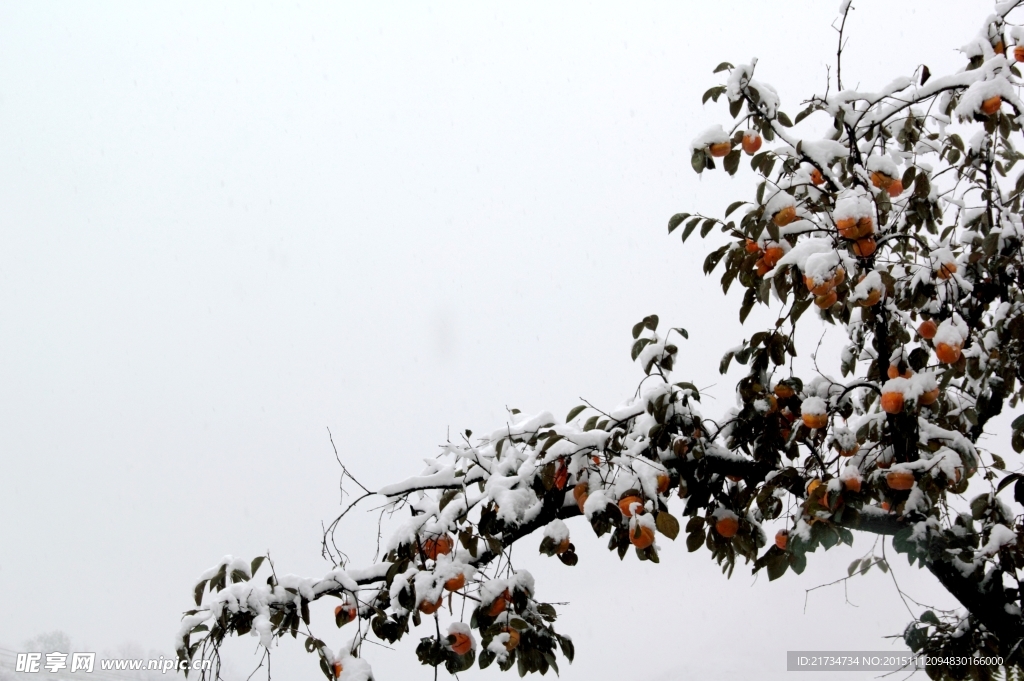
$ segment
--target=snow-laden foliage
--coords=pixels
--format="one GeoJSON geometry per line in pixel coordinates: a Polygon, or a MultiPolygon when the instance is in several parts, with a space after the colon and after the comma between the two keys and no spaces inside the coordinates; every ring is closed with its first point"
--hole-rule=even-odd
{"type": "MultiPolygon", "coordinates": [[[[1020,580],[1024,569],[1024,524],[1008,498],[1024,504],[1024,475],[1007,471],[1008,448],[986,452],[977,442],[991,419],[1024,398],[1024,226],[1021,209],[1024,172],[1014,175],[1024,119],[1019,62],[1024,61],[1024,32],[1008,23],[1021,1],[999,3],[977,36],[962,48],[966,64],[960,72],[934,77],[925,66],[870,93],[842,89],[840,49],[835,90],[809,98],[791,121],[778,91],[754,78],[757,64],[718,67],[729,79],[705,93],[704,101],[727,101],[733,130],[718,125],[696,136],[690,145],[693,170],[739,172],[744,151],[757,180],[750,198],[729,205],[723,218],[683,213],[671,217],[668,230],[726,240],[705,259],[705,274],[722,267],[721,288],[742,287],[741,322],[757,304],[777,313],[777,321],[727,352],[719,365],[724,374],[734,360],[749,369],[737,386],[737,406],[714,420],[700,414],[698,388],[674,377],[678,344],[687,341],[685,329],[662,330],[653,314],[634,326],[632,355],[646,375],[633,396],[609,412],[582,404],[561,421],[548,412],[527,416],[513,409],[507,424],[481,438],[467,431],[461,443],[448,443],[420,474],[363,496],[385,499],[385,511],[408,516],[383,544],[383,559],[367,569],[349,567],[328,530],[322,548],[335,567],[318,580],[272,574],[255,580],[258,565],[227,557],[202,576],[180,630],[180,656],[216,656],[225,635],[252,633],[267,647],[274,638],[301,632],[327,678],[369,678],[362,642],[371,636],[391,643],[418,629],[420,662],[457,673],[476,663],[527,672],[557,670],[556,650],[572,661],[572,641],[554,630],[555,608],[539,600],[533,577],[512,565],[509,547],[537,531],[540,552],[572,567],[578,561],[571,538],[606,535],[609,550],[658,563],[658,538],[684,536],[690,552],[707,551],[729,576],[740,559],[774,579],[804,570],[809,553],[851,543],[854,530],[882,535],[912,563],[930,571],[963,606],[963,612],[925,612],[905,630],[910,647],[934,656],[996,655],[1019,665],[1024,651],[1020,580]],[[794,370],[797,322],[811,309],[850,339],[834,367],[817,362],[813,375],[794,370]],[[327,596],[338,599],[336,622],[356,630],[337,653],[309,630],[309,603],[327,596]],[[824,139],[801,133],[801,123],[825,118],[833,123],[824,139]],[[769,541],[767,526],[783,527],[769,541]]],[[[936,665],[927,670],[932,678],[989,675],[987,669],[936,665]]],[[[1024,451],[1024,416],[1013,421],[1012,451],[1024,451]]],[[[850,575],[886,562],[873,556],[854,561],[850,575]]]]}

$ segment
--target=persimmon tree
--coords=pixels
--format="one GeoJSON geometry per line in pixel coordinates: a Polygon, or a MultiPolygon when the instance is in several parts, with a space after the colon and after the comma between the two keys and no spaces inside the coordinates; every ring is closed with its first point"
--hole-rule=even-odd
{"type": "MultiPolygon", "coordinates": [[[[372,492],[343,467],[342,477],[363,490],[324,533],[323,554],[335,566],[319,579],[256,573],[263,561],[225,558],[201,577],[180,628],[179,656],[216,658],[226,637],[251,633],[268,649],[275,638],[301,635],[328,678],[370,678],[362,643],[372,637],[389,642],[415,635],[421,663],[454,672],[493,664],[522,673],[558,670],[557,653],[572,661],[573,641],[555,629],[556,608],[538,600],[533,577],[511,563],[511,546],[538,533],[540,552],[575,566],[574,540],[593,533],[619,555],[659,562],[656,536],[684,537],[689,551],[708,555],[730,576],[739,561],[772,579],[803,572],[811,553],[852,544],[855,532],[879,535],[910,563],[931,574],[962,606],[961,611],[926,611],[904,629],[909,648],[935,657],[985,656],[1020,665],[1024,655],[1021,579],[1024,574],[1024,480],[1018,455],[1024,448],[1024,415],[1013,420],[1010,439],[987,451],[978,442],[993,418],[1024,399],[1024,172],[1014,173],[1024,120],[1019,62],[1024,61],[1024,29],[1011,24],[1024,0],[998,3],[975,38],[961,48],[967,63],[959,72],[935,77],[925,65],[872,92],[843,89],[842,34],[850,3],[842,6],[834,86],[806,100],[791,120],[774,88],[755,79],[755,63],[717,67],[727,81],[706,91],[703,100],[726,104],[732,121],[702,133],[691,144],[693,170],[739,174],[746,154],[755,180],[742,183],[747,197],[726,207],[723,218],[683,212],[670,218],[668,231],[724,240],[704,261],[705,275],[721,271],[721,289],[743,288],[740,321],[759,305],[776,318],[721,358],[722,374],[736,361],[747,369],[736,390],[736,406],[714,419],[701,414],[699,389],[678,377],[677,347],[689,336],[683,328],[664,329],[653,314],[633,326],[632,356],[645,373],[634,395],[608,412],[583,404],[561,419],[511,410],[508,423],[482,437],[466,431],[460,443],[449,442],[421,474],[372,492]],[[382,559],[362,569],[351,565],[334,541],[337,524],[359,501],[375,498],[406,519],[382,546],[382,559]],[[815,319],[846,334],[836,367],[795,368],[797,329],[815,319]],[[338,651],[309,629],[309,604],[331,598],[337,623],[353,633],[338,651]],[[801,133],[824,123],[825,136],[801,133]]],[[[932,678],[990,677],[989,667],[936,664],[926,670],[932,678]]],[[[853,561],[849,574],[888,564],[871,554],[853,561]]]]}

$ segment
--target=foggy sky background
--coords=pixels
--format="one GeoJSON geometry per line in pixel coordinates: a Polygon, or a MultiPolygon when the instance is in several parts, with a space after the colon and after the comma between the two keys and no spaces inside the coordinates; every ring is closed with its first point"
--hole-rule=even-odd
{"type": "MultiPolygon", "coordinates": [[[[451,431],[489,432],[506,422],[506,407],[563,415],[583,398],[610,408],[630,396],[643,372],[629,361],[630,326],[648,313],[691,330],[675,375],[707,389],[703,413],[715,417],[730,405],[737,373],[717,375],[720,354],[757,328],[737,324],[738,301],[700,273],[702,258],[719,242],[665,236],[667,218],[683,210],[719,215],[733,200],[753,197],[753,174],[692,173],[687,145],[710,124],[730,120],[724,104],[701,106],[700,95],[724,79],[710,72],[718,62],[760,59],[756,76],[776,86],[791,118],[810,94],[822,92],[835,49],[835,2],[481,4],[477,3],[356,5],[0,3],[0,604],[0,645],[13,650],[38,633],[60,628],[83,650],[106,650],[127,641],[172,655],[175,631],[197,576],[226,553],[250,558],[269,550],[279,572],[317,576],[329,567],[319,556],[320,526],[338,512],[337,468],[326,431],[331,428],[345,463],[370,488],[416,473],[451,431]]],[[[753,579],[742,564],[727,581],[704,551],[693,554],[662,538],[662,565],[619,560],[578,520],[570,525],[582,561],[573,570],[536,553],[533,539],[523,540],[514,561],[537,576],[539,599],[563,602],[556,628],[576,640],[577,663],[562,665],[562,679],[784,677],[786,649],[887,649],[909,619],[889,577],[875,572],[849,583],[847,606],[841,585],[812,592],[804,615],[805,588],[837,579],[872,543],[812,556],[803,578],[753,579]]],[[[990,3],[858,1],[850,19],[843,77],[847,87],[878,88],[924,62],[938,75],[963,64],[956,49],[977,31],[990,3]]],[[[365,646],[378,678],[433,678],[412,652],[424,628],[391,650],[365,646]]],[[[274,658],[273,676],[282,681],[319,676],[316,660],[289,637],[274,658]]],[[[376,515],[360,515],[339,534],[356,566],[373,557],[376,515]]],[[[917,600],[952,605],[928,576],[895,557],[896,578],[917,600]]],[[[244,638],[229,647],[229,678],[245,678],[254,666],[255,639],[244,638]]],[[[352,634],[335,630],[328,603],[313,609],[313,631],[336,649],[352,634]]],[[[819,336],[812,328],[799,339],[804,362],[819,336]]],[[[498,672],[473,670],[461,678],[497,678],[498,672]]]]}

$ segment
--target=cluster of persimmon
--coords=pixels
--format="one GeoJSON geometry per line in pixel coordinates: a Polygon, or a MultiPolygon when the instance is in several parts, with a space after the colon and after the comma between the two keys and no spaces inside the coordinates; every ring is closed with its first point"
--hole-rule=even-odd
{"type": "Polygon", "coordinates": [[[775,267],[779,260],[784,256],[785,252],[783,248],[777,243],[773,242],[767,242],[763,247],[757,242],[747,238],[745,247],[747,252],[761,254],[754,265],[759,276],[763,276],[768,272],[775,267]]]}
{"type": "MultiPolygon", "coordinates": [[[[638,490],[628,490],[619,497],[617,505],[624,521],[647,514],[644,500],[638,490]]],[[[637,522],[631,524],[629,535],[630,543],[639,550],[644,550],[653,545],[655,537],[654,529],[646,524],[637,522]]],[[[584,513],[584,507],[589,496],[589,486],[587,482],[580,482],[573,489],[573,496],[581,512],[584,513]]],[[[671,484],[671,477],[665,473],[661,473],[656,478],[658,494],[667,494],[671,484]]],[[[685,438],[678,441],[685,447],[685,438]]]]}
{"type": "MultiPolygon", "coordinates": [[[[746,131],[743,135],[740,142],[741,147],[746,154],[751,156],[758,152],[762,145],[763,141],[760,135],[752,131],[746,131]]],[[[723,141],[709,144],[706,148],[706,151],[710,156],[718,158],[724,157],[731,153],[733,149],[733,141],[723,141]]]]}

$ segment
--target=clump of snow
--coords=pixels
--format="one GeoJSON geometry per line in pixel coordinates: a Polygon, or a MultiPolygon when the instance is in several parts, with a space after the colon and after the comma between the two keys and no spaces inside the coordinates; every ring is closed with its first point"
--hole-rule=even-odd
{"type": "Polygon", "coordinates": [[[846,451],[852,450],[857,444],[856,434],[848,428],[844,427],[838,427],[833,431],[831,439],[841,450],[846,451]]]}
{"type": "Polygon", "coordinates": [[[867,299],[873,291],[880,291],[884,289],[882,280],[879,272],[875,270],[871,270],[853,289],[849,299],[850,302],[855,303],[858,301],[867,299]]]}
{"type": "Polygon", "coordinates": [[[557,518],[544,527],[544,536],[549,537],[556,542],[560,542],[563,540],[569,539],[570,536],[569,529],[563,521],[557,518]]]}
{"type": "Polygon", "coordinates": [[[867,196],[857,193],[845,197],[838,200],[833,215],[834,220],[837,222],[841,220],[851,218],[856,220],[864,217],[873,218],[874,214],[873,204],[867,196]]]}
{"type": "MultiPolygon", "coordinates": [[[[998,96],[1005,100],[1014,101],[1016,97],[1012,86],[1004,74],[994,75],[990,80],[980,80],[973,83],[962,93],[960,101],[954,111],[957,116],[966,119],[971,119],[975,113],[979,113],[983,102],[994,97],[998,96]]],[[[999,56],[994,58],[1001,60],[1005,63],[1005,57],[999,56]]]]}
{"type": "Polygon", "coordinates": [[[804,261],[804,265],[800,268],[804,275],[812,280],[817,285],[829,281],[835,275],[837,267],[841,264],[841,259],[838,252],[834,251],[821,252],[812,254],[804,261]]]}
{"type": "Polygon", "coordinates": [[[867,169],[871,172],[879,172],[891,178],[895,178],[899,177],[899,172],[898,167],[891,157],[887,156],[876,156],[867,157],[867,169]]]}
{"type": "Polygon", "coordinates": [[[959,314],[955,313],[951,317],[943,321],[939,325],[933,340],[936,345],[943,343],[953,346],[962,346],[968,337],[969,329],[959,314]]]}
{"type": "Polygon", "coordinates": [[[785,191],[776,191],[768,200],[765,205],[765,216],[771,216],[783,209],[789,207],[795,207],[796,203],[794,197],[785,191]]]}
{"type": "Polygon", "coordinates": [[[690,144],[691,153],[695,151],[705,149],[711,145],[730,141],[730,137],[719,123],[708,128],[692,140],[690,144]]]}
{"type": "Polygon", "coordinates": [[[828,410],[826,402],[819,397],[809,397],[802,402],[801,407],[802,413],[812,415],[819,415],[826,414],[828,410]]]}

